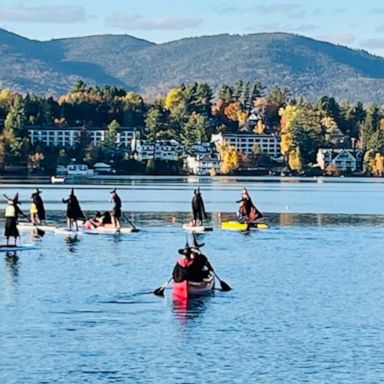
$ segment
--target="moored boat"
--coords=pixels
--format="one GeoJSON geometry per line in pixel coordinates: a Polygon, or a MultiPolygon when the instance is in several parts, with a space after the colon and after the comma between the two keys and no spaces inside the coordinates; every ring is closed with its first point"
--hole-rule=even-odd
{"type": "Polygon", "coordinates": [[[65,183],[66,178],[63,176],[52,176],[51,179],[51,183],[54,184],[60,184],[65,183]]]}
{"type": "Polygon", "coordinates": [[[173,300],[187,300],[190,298],[198,296],[205,295],[213,291],[214,287],[215,281],[214,275],[210,274],[207,278],[200,282],[196,282],[190,281],[185,280],[181,282],[173,282],[173,300]]]}
{"type": "Polygon", "coordinates": [[[247,231],[253,229],[266,229],[268,228],[268,224],[264,223],[258,223],[254,222],[248,223],[241,223],[237,221],[224,221],[220,224],[222,229],[232,230],[243,231],[247,231]]]}

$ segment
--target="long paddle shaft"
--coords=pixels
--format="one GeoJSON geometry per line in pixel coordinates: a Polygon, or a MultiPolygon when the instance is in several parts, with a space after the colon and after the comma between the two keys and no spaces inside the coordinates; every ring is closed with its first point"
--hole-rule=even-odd
{"type": "Polygon", "coordinates": [[[173,279],[173,277],[172,277],[161,286],[153,291],[154,294],[158,296],[164,296],[164,291],[167,286],[173,279]]]}
{"type": "Polygon", "coordinates": [[[221,285],[221,289],[224,291],[228,291],[232,289],[225,281],[221,280],[214,270],[212,268],[212,271],[215,276],[219,281],[221,285]]]}
{"type": "Polygon", "coordinates": [[[124,214],[123,216],[128,223],[132,226],[134,232],[138,232],[139,231],[128,217],[124,214]]]}
{"type": "MultiPolygon", "coordinates": [[[[38,228],[36,224],[32,223],[32,220],[26,215],[22,212],[20,210],[21,215],[25,218],[30,222],[31,222],[36,229],[39,236],[41,236],[41,237],[45,235],[45,231],[41,230],[43,229],[38,228]]],[[[12,200],[7,197],[7,195],[3,194],[3,196],[8,200],[6,201],[10,200],[12,200]]]]}

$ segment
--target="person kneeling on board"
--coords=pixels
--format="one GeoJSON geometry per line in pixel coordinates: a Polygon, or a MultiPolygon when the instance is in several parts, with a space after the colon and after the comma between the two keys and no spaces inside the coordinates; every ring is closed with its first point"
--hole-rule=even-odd
{"type": "Polygon", "coordinates": [[[97,211],[94,216],[90,217],[84,224],[85,229],[88,230],[92,230],[102,225],[101,218],[101,213],[98,211],[97,211]]]}

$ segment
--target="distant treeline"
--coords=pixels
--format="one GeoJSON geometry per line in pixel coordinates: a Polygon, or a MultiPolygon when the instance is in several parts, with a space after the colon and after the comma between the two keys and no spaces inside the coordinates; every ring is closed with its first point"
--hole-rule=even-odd
{"type": "MultiPolygon", "coordinates": [[[[142,138],[152,141],[159,139],[175,139],[180,142],[188,154],[193,144],[209,140],[211,133],[234,133],[242,131],[253,131],[258,134],[271,133],[281,136],[281,152],[292,171],[301,172],[315,162],[317,150],[321,148],[361,148],[365,150],[364,172],[368,174],[382,174],[382,167],[384,151],[384,111],[380,105],[344,102],[340,104],[333,97],[323,96],[314,103],[310,103],[303,98],[293,98],[287,88],[276,86],[266,94],[265,87],[259,82],[252,83],[239,81],[232,85],[223,84],[216,95],[207,83],[182,84],[151,103],[146,103],[141,95],[115,86],[90,86],[79,80],[68,93],[56,99],[52,97],[42,97],[32,94],[21,95],[8,89],[0,90],[0,122],[2,127],[0,133],[0,167],[4,170],[7,165],[25,167],[31,170],[52,173],[58,163],[65,164],[71,159],[91,165],[97,161],[113,161],[120,172],[143,172],[149,164],[139,164],[130,158],[125,150],[116,145],[116,134],[121,126],[135,127],[142,134],[142,138]],[[49,148],[39,143],[31,145],[28,136],[29,126],[41,126],[82,127],[84,133],[74,148],[49,148]],[[87,127],[101,127],[108,130],[107,139],[96,148],[91,146],[86,134],[87,127]]],[[[178,172],[180,168],[167,166],[165,172],[178,172]]]]}

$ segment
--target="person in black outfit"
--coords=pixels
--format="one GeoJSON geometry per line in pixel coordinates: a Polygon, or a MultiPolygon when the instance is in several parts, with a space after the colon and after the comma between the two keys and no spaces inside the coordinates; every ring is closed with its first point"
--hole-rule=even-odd
{"type": "Polygon", "coordinates": [[[206,221],[207,219],[207,213],[206,213],[204,204],[203,199],[201,195],[200,188],[196,188],[198,189],[194,190],[194,195],[192,199],[192,203],[193,221],[192,223],[194,227],[195,226],[197,225],[197,218],[200,222],[200,225],[203,226],[203,215],[206,221]]]}
{"type": "Polygon", "coordinates": [[[76,220],[81,219],[85,220],[85,217],[82,211],[78,200],[74,193],[74,189],[72,187],[69,197],[66,199],[62,199],[63,203],[67,203],[67,210],[66,214],[67,220],[67,226],[69,231],[72,230],[72,225],[75,224],[76,231],[78,231],[78,224],[76,220]]]}
{"type": "Polygon", "coordinates": [[[198,244],[198,243],[194,234],[194,242],[192,248],[187,243],[184,249],[179,249],[178,253],[184,256],[178,260],[173,270],[172,276],[175,282],[181,282],[185,280],[189,281],[200,282],[207,278],[213,269],[206,256],[201,253],[200,248],[205,244],[198,244]]]}
{"type": "Polygon", "coordinates": [[[184,249],[179,249],[178,252],[182,257],[178,259],[174,268],[172,274],[173,279],[176,283],[185,281],[185,280],[189,281],[191,276],[190,268],[193,262],[192,257],[192,251],[187,242],[186,245],[184,249]]]}
{"type": "MultiPolygon", "coordinates": [[[[37,212],[33,214],[33,217],[31,217],[33,223],[36,224],[42,224],[42,223],[46,224],[46,217],[44,204],[42,199],[40,195],[41,191],[37,188],[36,187],[36,192],[32,194],[32,203],[35,207],[37,212]]],[[[32,213],[32,207],[31,209],[31,215],[32,213]]]]}
{"type": "Polygon", "coordinates": [[[249,223],[254,221],[263,217],[263,215],[255,206],[252,201],[246,188],[244,187],[241,194],[242,199],[236,202],[240,203],[239,210],[239,221],[241,222],[245,222],[249,223]]]}
{"type": "Polygon", "coordinates": [[[116,187],[111,193],[111,199],[114,204],[114,206],[112,212],[112,220],[114,225],[118,232],[119,229],[120,231],[121,225],[120,220],[122,213],[121,209],[122,205],[122,204],[121,200],[116,191],[116,187]]]}
{"type": "Polygon", "coordinates": [[[24,215],[18,206],[20,203],[18,199],[18,192],[13,199],[7,199],[7,206],[5,210],[5,227],[4,236],[6,237],[7,247],[9,244],[9,238],[14,237],[15,239],[14,246],[16,246],[17,238],[20,237],[19,232],[17,227],[18,217],[19,214],[24,215]]]}

